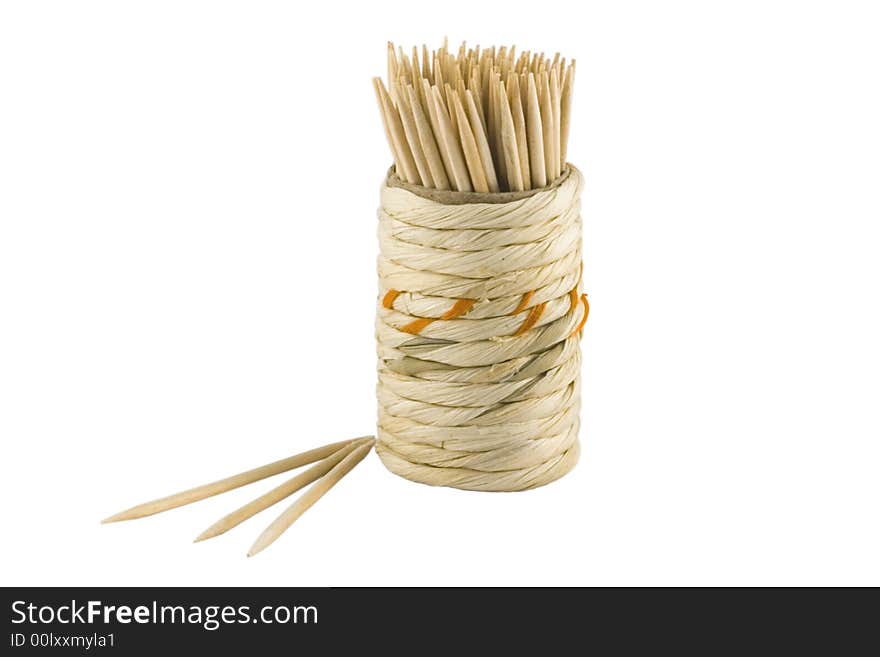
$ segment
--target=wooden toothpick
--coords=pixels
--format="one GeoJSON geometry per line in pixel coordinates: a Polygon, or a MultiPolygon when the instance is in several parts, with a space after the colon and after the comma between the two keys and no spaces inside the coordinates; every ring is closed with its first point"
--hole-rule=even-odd
{"type": "Polygon", "coordinates": [[[473,191],[459,138],[453,133],[448,115],[444,106],[439,89],[435,85],[432,89],[432,96],[436,114],[441,130],[441,137],[449,154],[451,169],[450,173],[455,185],[455,189],[459,191],[473,191]]]}
{"type": "Polygon", "coordinates": [[[531,176],[529,162],[526,122],[521,99],[521,94],[519,86],[519,78],[516,74],[509,79],[508,97],[515,129],[516,140],[518,152],[518,156],[524,189],[531,189],[531,176]]]}
{"type": "Polygon", "coordinates": [[[387,78],[389,81],[397,79],[398,75],[398,64],[395,49],[393,44],[390,40],[387,44],[387,78]]]}
{"type": "Polygon", "coordinates": [[[556,166],[555,162],[556,158],[554,139],[555,130],[554,126],[552,106],[548,76],[546,72],[542,72],[540,76],[539,92],[540,96],[540,106],[543,134],[543,139],[545,163],[545,169],[548,183],[554,179],[556,175],[556,166]]]}
{"type": "Polygon", "coordinates": [[[501,141],[510,191],[523,191],[524,187],[519,159],[519,153],[516,140],[515,127],[507,95],[499,81],[499,103],[501,119],[501,141]]]}
{"type": "Polygon", "coordinates": [[[457,92],[451,92],[451,101],[457,121],[458,130],[467,166],[475,191],[484,193],[489,191],[488,183],[475,138],[457,92]]]}
{"type": "Polygon", "coordinates": [[[490,90],[490,101],[492,104],[492,118],[494,134],[493,154],[499,183],[506,189],[510,189],[506,161],[503,154],[503,149],[501,129],[501,104],[506,102],[506,95],[503,91],[503,86],[500,75],[496,71],[490,78],[490,83],[493,87],[490,90]]]}
{"type": "Polygon", "coordinates": [[[451,158],[446,144],[443,138],[443,134],[436,110],[431,86],[427,80],[423,78],[422,82],[424,101],[428,111],[428,116],[438,149],[447,177],[447,181],[453,189],[457,189],[454,179],[451,158]]]}
{"type": "MultiPolygon", "coordinates": [[[[420,93],[411,87],[407,87],[413,117],[421,144],[435,189],[445,190],[449,189],[449,182],[438,146],[435,140],[431,125],[422,108],[420,93]]],[[[423,88],[420,83],[419,88],[423,88]]]]}
{"type": "Polygon", "coordinates": [[[528,146],[532,184],[532,188],[541,188],[547,185],[546,165],[544,149],[543,128],[534,73],[529,73],[527,87],[528,95],[527,114],[528,146]]]}
{"type": "Polygon", "coordinates": [[[374,83],[378,99],[388,122],[392,137],[394,147],[399,157],[403,171],[396,171],[403,179],[412,184],[420,184],[420,180],[413,156],[407,141],[399,115],[392,101],[379,78],[375,78],[374,83]]]}
{"type": "Polygon", "coordinates": [[[561,100],[561,153],[560,157],[563,167],[567,160],[567,150],[570,127],[570,123],[571,105],[576,61],[572,60],[565,74],[561,100]]]}
{"type": "Polygon", "coordinates": [[[388,116],[385,110],[381,92],[379,88],[381,82],[378,78],[374,78],[373,83],[381,118],[387,141],[389,145],[395,165],[395,170],[400,176],[405,177],[402,165],[402,159],[392,133],[388,116]]]}
{"type": "Polygon", "coordinates": [[[409,85],[402,87],[398,104],[398,109],[408,144],[412,153],[420,180],[420,184],[426,187],[433,188],[434,182],[430,172],[429,166],[422,147],[410,103],[410,97],[407,90],[412,87],[409,85]]]}
{"type": "Polygon", "coordinates": [[[490,192],[499,192],[499,186],[492,158],[491,150],[488,141],[484,128],[484,123],[475,99],[475,94],[470,90],[466,90],[463,95],[464,103],[466,100],[468,118],[475,138],[480,158],[484,171],[488,186],[490,192]]]}
{"type": "Polygon", "coordinates": [[[553,121],[553,127],[552,137],[553,145],[553,161],[554,167],[552,176],[554,179],[560,175],[563,162],[561,160],[561,93],[557,69],[555,67],[558,63],[559,52],[554,61],[554,66],[551,70],[549,78],[549,96],[553,121]]]}

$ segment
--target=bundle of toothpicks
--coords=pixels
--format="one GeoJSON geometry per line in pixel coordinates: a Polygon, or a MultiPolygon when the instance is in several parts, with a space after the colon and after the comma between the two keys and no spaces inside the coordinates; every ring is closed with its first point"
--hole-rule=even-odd
{"type": "Polygon", "coordinates": [[[557,179],[565,166],[575,68],[557,53],[551,60],[541,53],[517,52],[515,47],[468,49],[463,42],[456,54],[449,52],[447,44],[430,54],[425,46],[412,49],[411,57],[388,43],[388,90],[379,78],[374,78],[374,86],[397,175],[407,183],[431,189],[489,193],[538,189],[557,179]]]}
{"type": "Polygon", "coordinates": [[[249,503],[223,517],[196,537],[197,542],[221,535],[263,510],[277,503],[310,484],[315,484],[283,512],[261,533],[248,552],[248,556],[254,555],[270,545],[307,510],[365,457],[373,447],[374,438],[370,436],[326,445],[236,475],[136,506],[106,518],[103,522],[108,523],[145,517],[199,501],[312,463],[316,464],[249,503]]]}

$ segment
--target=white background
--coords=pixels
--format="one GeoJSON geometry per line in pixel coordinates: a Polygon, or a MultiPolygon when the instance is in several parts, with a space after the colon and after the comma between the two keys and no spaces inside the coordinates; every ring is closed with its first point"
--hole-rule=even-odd
{"type": "Polygon", "coordinates": [[[880,21],[871,2],[445,2],[441,11],[418,3],[186,2],[6,2],[0,5],[0,491],[3,507],[0,582],[5,585],[537,585],[880,585],[879,481],[880,313],[878,309],[880,192],[880,21]],[[331,441],[372,432],[375,423],[373,326],[378,188],[390,160],[369,80],[385,72],[385,41],[438,45],[443,35],[474,44],[510,43],[578,58],[571,159],[585,172],[585,283],[593,308],[584,338],[582,461],[573,473],[548,487],[522,494],[482,494],[419,486],[387,473],[373,454],[263,554],[246,560],[246,548],[277,512],[268,511],[221,538],[192,546],[191,538],[226,512],[275,484],[274,480],[146,520],[101,527],[99,519],[122,508],[331,441]]]}

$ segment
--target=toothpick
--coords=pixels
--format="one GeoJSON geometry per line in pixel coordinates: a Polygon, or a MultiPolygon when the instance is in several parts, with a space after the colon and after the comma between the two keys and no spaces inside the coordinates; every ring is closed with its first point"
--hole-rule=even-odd
{"type": "Polygon", "coordinates": [[[266,529],[257,539],[248,552],[249,557],[258,553],[270,545],[306,511],[335,485],[363,459],[372,450],[373,440],[369,443],[358,447],[314,484],[272,523],[266,529]]]}
{"type": "Polygon", "coordinates": [[[545,71],[540,74],[540,106],[541,114],[546,175],[549,183],[556,177],[556,157],[554,141],[554,132],[553,113],[551,103],[548,77],[545,71]]]}
{"type": "Polygon", "coordinates": [[[472,92],[473,100],[481,122],[484,135],[487,135],[487,127],[486,118],[482,103],[482,86],[479,77],[479,67],[473,67],[472,73],[469,86],[469,90],[472,92]]]}
{"type": "Polygon", "coordinates": [[[519,163],[519,152],[517,147],[514,123],[507,97],[500,81],[498,93],[501,118],[501,137],[505,166],[508,177],[509,189],[513,191],[520,191],[524,189],[521,169],[519,163]]]}
{"type": "Polygon", "coordinates": [[[484,129],[483,121],[476,103],[475,96],[470,90],[466,90],[463,95],[467,106],[468,119],[475,138],[480,158],[488,185],[489,192],[499,192],[499,187],[491,152],[484,129]]]}
{"type": "Polygon", "coordinates": [[[490,84],[489,73],[492,69],[492,60],[490,55],[488,55],[488,51],[485,51],[480,62],[480,81],[482,94],[481,103],[486,112],[487,116],[490,112],[489,93],[490,84]]]}
{"type": "Polygon", "coordinates": [[[443,77],[442,64],[439,56],[435,54],[434,60],[433,71],[433,81],[435,86],[442,88],[444,83],[443,77]]]}
{"type": "Polygon", "coordinates": [[[386,135],[386,139],[389,145],[395,165],[395,170],[402,176],[402,170],[401,157],[391,131],[389,119],[385,110],[381,94],[378,85],[382,83],[375,77],[373,80],[377,101],[384,130],[386,135]]]}
{"type": "Polygon", "coordinates": [[[448,190],[450,187],[444,164],[434,137],[431,125],[423,110],[419,95],[412,87],[408,87],[408,91],[411,109],[418,135],[419,141],[422,147],[435,189],[448,190]]]}
{"type": "Polygon", "coordinates": [[[390,128],[393,142],[401,161],[402,171],[396,171],[406,181],[412,184],[421,184],[420,179],[410,147],[406,140],[406,136],[399,115],[392,102],[384,86],[379,78],[374,78],[374,84],[390,128]]]}
{"type": "Polygon", "coordinates": [[[348,440],[330,444],[210,483],[136,506],[106,518],[102,522],[107,523],[140,518],[182,506],[226,492],[286,471],[324,459],[354,441],[348,440]]]}
{"type": "Polygon", "coordinates": [[[514,125],[520,170],[524,189],[531,189],[531,176],[530,172],[526,125],[519,85],[519,78],[516,74],[509,79],[508,96],[514,125]]]}
{"type": "Polygon", "coordinates": [[[430,188],[434,188],[434,182],[430,172],[429,166],[422,147],[410,104],[410,97],[406,89],[411,88],[409,84],[407,87],[402,88],[398,108],[406,137],[408,143],[412,152],[420,180],[420,184],[425,187],[430,188]]]}
{"type": "Polygon", "coordinates": [[[396,80],[399,74],[399,69],[397,61],[395,49],[393,44],[390,40],[387,44],[387,78],[389,81],[396,80]]]}
{"type": "Polygon", "coordinates": [[[442,137],[442,132],[441,128],[435,107],[434,98],[431,86],[426,79],[422,83],[423,89],[424,101],[428,111],[428,116],[432,130],[447,177],[450,186],[455,189],[455,183],[453,179],[453,169],[450,156],[445,142],[442,137]]]}
{"type": "Polygon", "coordinates": [[[458,124],[457,117],[452,100],[452,93],[453,93],[451,85],[447,82],[443,90],[443,96],[445,100],[445,104],[444,106],[447,111],[450,121],[450,126],[454,134],[458,132],[458,124]]]}
{"type": "MultiPolygon", "coordinates": [[[[557,68],[552,68],[549,77],[549,97],[553,121],[552,131],[553,151],[553,162],[554,166],[552,178],[553,180],[561,174],[562,163],[560,158],[561,150],[561,103],[558,73],[557,68]]],[[[558,52],[554,61],[554,66],[558,61],[558,52]]]]}
{"type": "Polygon", "coordinates": [[[419,52],[416,46],[412,46],[412,84],[415,85],[419,84],[419,79],[421,75],[421,69],[419,63],[419,52]]]}
{"type": "Polygon", "coordinates": [[[449,155],[451,168],[451,177],[454,182],[456,191],[473,191],[463,154],[459,140],[452,131],[448,114],[443,106],[440,92],[437,87],[432,87],[432,95],[442,139],[449,155]]]}
{"type": "Polygon", "coordinates": [[[503,151],[501,128],[501,103],[506,101],[506,96],[502,102],[503,93],[501,91],[503,88],[500,77],[497,73],[492,73],[490,77],[490,84],[492,87],[490,90],[490,101],[492,104],[492,116],[491,120],[493,125],[492,132],[494,136],[494,142],[492,146],[493,159],[496,165],[496,171],[500,184],[506,189],[510,189],[503,151]]]}
{"type": "Polygon", "coordinates": [[[422,78],[430,79],[432,78],[431,69],[431,59],[430,61],[428,50],[426,45],[422,43],[422,78]]]}
{"type": "Polygon", "coordinates": [[[563,167],[567,161],[567,150],[570,127],[571,110],[573,86],[575,74],[575,60],[572,60],[566,72],[561,101],[561,152],[560,157],[563,167]]]}
{"type": "Polygon", "coordinates": [[[478,150],[474,135],[457,93],[450,92],[451,100],[457,120],[458,130],[467,166],[475,191],[484,193],[489,191],[488,183],[478,150]]]}
{"type": "Polygon", "coordinates": [[[528,79],[528,94],[527,117],[528,145],[532,183],[532,188],[541,188],[547,185],[546,168],[544,148],[542,117],[539,106],[534,74],[529,72],[528,79]]]}
{"type": "Polygon", "coordinates": [[[407,56],[403,51],[402,47],[400,45],[398,49],[399,75],[403,78],[404,82],[409,83],[411,82],[411,69],[409,60],[407,56]]]}

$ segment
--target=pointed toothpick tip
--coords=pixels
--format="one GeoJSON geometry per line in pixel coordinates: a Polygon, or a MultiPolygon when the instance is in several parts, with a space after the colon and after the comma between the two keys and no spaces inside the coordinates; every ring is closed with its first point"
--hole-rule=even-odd
{"type": "Polygon", "coordinates": [[[132,514],[132,510],[127,510],[112,515],[105,518],[100,521],[100,524],[107,524],[129,520],[137,518],[139,516],[132,514]]]}
{"type": "Polygon", "coordinates": [[[215,526],[213,525],[205,530],[196,537],[193,541],[193,543],[198,543],[217,536],[223,533],[216,531],[215,526]]]}
{"type": "Polygon", "coordinates": [[[279,536],[273,536],[266,530],[257,538],[248,551],[247,556],[251,557],[257,554],[273,543],[279,536]]]}

